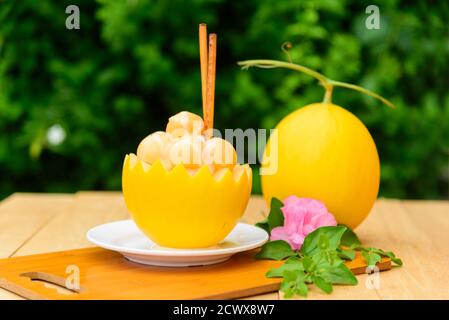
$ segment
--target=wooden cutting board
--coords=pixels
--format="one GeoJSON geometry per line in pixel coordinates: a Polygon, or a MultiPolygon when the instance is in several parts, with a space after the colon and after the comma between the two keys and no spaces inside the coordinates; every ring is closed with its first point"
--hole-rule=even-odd
{"type": "MultiPolygon", "coordinates": [[[[275,291],[279,288],[280,279],[269,279],[264,276],[267,270],[273,267],[279,266],[282,262],[253,259],[257,250],[235,255],[229,260],[219,264],[208,266],[180,268],[154,267],[141,265],[130,262],[117,253],[98,248],[83,249],[19,257],[4,259],[0,260],[0,286],[21,296],[30,299],[227,299],[238,298],[275,291]],[[59,290],[57,286],[66,287],[66,279],[74,274],[75,269],[79,267],[80,283],[80,290],[59,290]]],[[[346,264],[356,274],[364,273],[366,268],[364,260],[359,256],[353,261],[346,264]]],[[[391,260],[384,259],[378,264],[379,270],[387,270],[391,268],[391,260]]]]}

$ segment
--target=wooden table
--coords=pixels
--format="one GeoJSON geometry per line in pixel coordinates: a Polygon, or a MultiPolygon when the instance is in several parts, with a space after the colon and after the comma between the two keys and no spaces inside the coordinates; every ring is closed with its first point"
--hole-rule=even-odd
{"type": "MultiPolygon", "coordinates": [[[[370,215],[356,231],[364,244],[394,251],[404,262],[404,267],[379,274],[377,278],[366,275],[358,276],[359,286],[336,286],[332,295],[323,294],[316,289],[312,289],[308,299],[449,299],[449,201],[407,201],[379,199],[370,215]],[[377,283],[378,287],[371,285],[377,283]]],[[[75,194],[31,194],[17,193],[0,202],[0,258],[88,247],[92,246],[85,238],[86,231],[92,227],[105,222],[129,218],[121,193],[117,192],[79,192],[75,194]]],[[[266,206],[261,197],[253,196],[242,221],[253,223],[262,219],[266,206]]],[[[11,293],[0,289],[0,299],[22,299],[11,293]]],[[[249,298],[266,299],[278,299],[280,295],[276,292],[249,298]]]]}

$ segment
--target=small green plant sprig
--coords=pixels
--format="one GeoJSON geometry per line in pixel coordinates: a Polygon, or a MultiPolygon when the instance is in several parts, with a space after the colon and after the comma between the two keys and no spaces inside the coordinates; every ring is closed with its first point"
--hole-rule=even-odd
{"type": "MultiPolygon", "coordinates": [[[[401,259],[397,258],[393,252],[369,247],[363,247],[357,235],[349,228],[343,225],[327,226],[318,228],[306,236],[303,244],[299,250],[293,250],[287,241],[279,240],[267,242],[256,256],[256,259],[285,260],[284,264],[277,268],[270,269],[265,276],[270,278],[275,277],[283,278],[280,288],[286,298],[290,298],[296,294],[306,297],[309,290],[308,284],[314,284],[326,293],[331,293],[334,285],[354,285],[358,283],[357,279],[344,262],[348,260],[353,261],[356,256],[356,251],[360,251],[369,268],[374,269],[375,265],[384,257],[390,258],[392,262],[399,266],[403,265],[401,259]]],[[[284,225],[284,219],[281,209],[284,203],[273,197],[269,214],[266,220],[255,224],[270,233],[272,229],[284,225]]]]}

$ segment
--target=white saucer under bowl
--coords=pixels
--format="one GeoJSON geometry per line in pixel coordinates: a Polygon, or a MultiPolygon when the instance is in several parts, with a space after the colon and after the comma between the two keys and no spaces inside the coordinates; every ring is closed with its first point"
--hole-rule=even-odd
{"type": "Polygon", "coordinates": [[[122,220],[101,225],[90,229],[87,233],[87,239],[98,246],[111,250],[119,252],[131,261],[143,264],[157,266],[182,267],[214,264],[228,260],[233,255],[237,253],[253,249],[263,245],[268,239],[268,233],[260,228],[244,223],[239,223],[225,239],[222,243],[213,247],[198,249],[175,249],[158,246],[141,232],[132,220],[122,220]]]}

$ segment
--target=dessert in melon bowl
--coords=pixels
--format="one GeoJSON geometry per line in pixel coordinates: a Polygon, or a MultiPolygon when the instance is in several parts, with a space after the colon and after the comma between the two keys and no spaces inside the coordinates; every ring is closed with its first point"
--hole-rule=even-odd
{"type": "Polygon", "coordinates": [[[203,117],[187,111],[182,111],[169,118],[164,130],[152,133],[142,140],[138,146],[136,153],[130,153],[125,156],[122,172],[122,186],[125,202],[133,221],[120,221],[93,228],[88,234],[88,239],[100,246],[121,252],[130,260],[153,265],[178,266],[210,264],[226,260],[233,254],[260,246],[268,240],[268,234],[260,228],[239,222],[244,213],[250,197],[252,182],[252,173],[249,165],[237,163],[237,154],[232,144],[219,137],[213,128],[216,51],[216,34],[207,35],[206,25],[201,24],[199,30],[203,112],[203,117]]]}
{"type": "Polygon", "coordinates": [[[209,138],[203,134],[191,131],[192,120],[198,122],[201,129],[203,121],[199,116],[184,111],[170,118],[165,132],[156,132],[143,139],[138,148],[137,154],[126,155],[124,163],[122,182],[125,201],[135,223],[148,237],[161,246],[175,248],[201,248],[213,246],[222,241],[236,225],[244,212],[251,192],[251,170],[249,166],[236,163],[236,152],[230,143],[220,138],[213,137],[209,138]]]}
{"type": "MultiPolygon", "coordinates": [[[[233,146],[224,139],[212,136],[214,87],[216,47],[216,35],[211,34],[209,38],[209,53],[202,59],[202,80],[206,80],[203,86],[203,106],[204,120],[198,115],[183,111],[169,118],[165,131],[159,131],[151,134],[141,141],[137,150],[137,155],[131,154],[126,156],[124,164],[122,182],[124,198],[135,223],[148,237],[161,246],[175,248],[202,248],[216,245],[222,241],[236,225],[244,212],[248,202],[251,190],[251,170],[249,166],[237,164],[237,156],[233,146]]],[[[200,51],[205,47],[202,39],[207,40],[202,31],[205,26],[200,27],[200,51]]]]}

